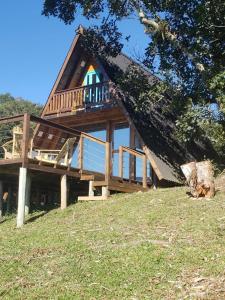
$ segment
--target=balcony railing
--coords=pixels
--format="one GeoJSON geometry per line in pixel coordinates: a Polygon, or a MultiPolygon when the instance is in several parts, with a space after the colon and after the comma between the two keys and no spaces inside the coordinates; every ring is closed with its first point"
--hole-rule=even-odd
{"type": "Polygon", "coordinates": [[[61,91],[54,94],[46,110],[45,114],[51,114],[64,112],[71,111],[75,111],[80,108],[95,106],[110,102],[110,82],[103,82],[95,84],[86,86],[78,87],[78,88],[61,91]]]}

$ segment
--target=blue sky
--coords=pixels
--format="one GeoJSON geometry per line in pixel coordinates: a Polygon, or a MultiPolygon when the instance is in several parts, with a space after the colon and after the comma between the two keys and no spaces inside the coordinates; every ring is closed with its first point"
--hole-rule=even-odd
{"type": "MultiPolygon", "coordinates": [[[[47,18],[41,15],[42,6],[43,0],[15,0],[13,1],[0,1],[0,84],[0,94],[8,92],[17,97],[22,97],[37,103],[45,103],[54,82],[75,34],[75,30],[79,24],[87,25],[90,24],[79,15],[73,25],[67,25],[55,18],[47,18]]],[[[120,28],[125,35],[131,35],[130,41],[125,45],[124,52],[132,56],[135,52],[142,54],[147,45],[148,39],[144,33],[142,25],[134,19],[124,21],[120,23],[120,28]]]]}

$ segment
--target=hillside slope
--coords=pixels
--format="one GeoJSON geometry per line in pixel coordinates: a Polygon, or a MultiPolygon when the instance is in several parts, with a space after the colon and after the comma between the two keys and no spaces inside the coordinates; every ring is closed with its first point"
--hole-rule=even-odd
{"type": "Polygon", "coordinates": [[[21,229],[15,229],[15,219],[9,216],[0,226],[0,299],[138,299],[225,299],[225,195],[218,193],[213,200],[193,200],[189,199],[184,188],[172,188],[144,193],[115,195],[109,201],[80,203],[71,206],[63,212],[58,209],[48,212],[36,212],[30,216],[25,226],[21,229]]]}

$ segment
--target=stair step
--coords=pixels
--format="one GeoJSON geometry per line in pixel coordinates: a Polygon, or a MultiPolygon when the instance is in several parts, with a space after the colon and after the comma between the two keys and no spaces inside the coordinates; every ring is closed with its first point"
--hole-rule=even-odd
{"type": "Polygon", "coordinates": [[[106,196],[79,196],[78,199],[78,201],[99,201],[106,200],[109,198],[106,196]]]}

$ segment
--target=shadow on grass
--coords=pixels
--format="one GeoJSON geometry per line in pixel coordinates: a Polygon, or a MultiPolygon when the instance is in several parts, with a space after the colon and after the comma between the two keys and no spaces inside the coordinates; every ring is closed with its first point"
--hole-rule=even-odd
{"type": "Polygon", "coordinates": [[[42,211],[44,212],[40,212],[39,214],[32,217],[27,220],[26,220],[25,224],[34,222],[35,221],[41,217],[42,217],[48,213],[50,211],[42,211]]]}
{"type": "Polygon", "coordinates": [[[1,224],[7,221],[7,219],[6,218],[2,218],[1,220],[0,218],[0,224],[1,224]]]}

